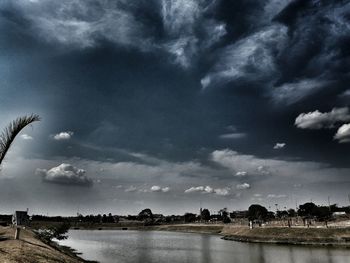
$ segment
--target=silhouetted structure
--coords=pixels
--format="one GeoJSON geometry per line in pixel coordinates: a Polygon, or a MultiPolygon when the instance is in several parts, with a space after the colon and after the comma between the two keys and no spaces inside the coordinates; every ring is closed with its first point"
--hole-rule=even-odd
{"type": "Polygon", "coordinates": [[[29,221],[28,212],[26,211],[15,211],[12,218],[12,223],[17,226],[24,226],[28,225],[29,221]]]}

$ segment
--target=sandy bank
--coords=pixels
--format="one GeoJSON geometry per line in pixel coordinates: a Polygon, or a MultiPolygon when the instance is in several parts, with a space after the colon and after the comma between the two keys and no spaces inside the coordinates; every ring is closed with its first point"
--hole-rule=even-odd
{"type": "Polygon", "coordinates": [[[242,227],[224,226],[222,233],[224,239],[229,240],[245,242],[270,243],[277,244],[313,245],[332,246],[350,247],[350,228],[297,228],[275,227],[266,227],[250,229],[246,227],[242,227]]]}
{"type": "Polygon", "coordinates": [[[1,263],[16,263],[20,262],[31,263],[55,263],[59,262],[64,263],[81,263],[85,261],[73,255],[66,254],[68,250],[65,252],[61,251],[57,248],[52,247],[44,243],[37,239],[32,231],[28,230],[21,230],[20,236],[20,240],[14,240],[14,228],[8,227],[0,227],[0,255],[1,263]]]}

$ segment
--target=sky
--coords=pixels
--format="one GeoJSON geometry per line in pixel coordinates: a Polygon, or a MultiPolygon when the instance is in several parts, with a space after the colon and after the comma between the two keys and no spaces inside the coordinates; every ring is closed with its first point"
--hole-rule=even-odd
{"type": "Polygon", "coordinates": [[[94,213],[135,214],[145,208],[151,208],[154,213],[177,214],[199,211],[200,205],[214,212],[226,207],[230,210],[247,209],[250,204],[261,204],[272,210],[293,207],[311,201],[321,204],[333,203],[349,206],[350,168],[349,156],[350,144],[350,1],[310,0],[136,0],[0,0],[0,129],[19,116],[32,113],[40,114],[42,120],[21,132],[3,163],[0,172],[0,214],[29,208],[30,213],[56,215],[90,214],[94,213]]]}

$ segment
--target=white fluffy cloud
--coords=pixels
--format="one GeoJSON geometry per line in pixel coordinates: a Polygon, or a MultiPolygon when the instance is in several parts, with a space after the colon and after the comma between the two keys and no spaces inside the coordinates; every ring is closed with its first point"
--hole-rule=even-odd
{"type": "Polygon", "coordinates": [[[21,136],[20,134],[20,138],[24,140],[31,140],[34,138],[31,136],[26,134],[22,134],[21,136]]]}
{"type": "Polygon", "coordinates": [[[150,190],[152,192],[168,192],[170,191],[170,187],[163,187],[156,185],[155,185],[151,187],[150,190]]]}
{"type": "Polygon", "coordinates": [[[205,193],[211,193],[213,192],[213,188],[209,186],[198,186],[196,187],[190,187],[190,188],[185,190],[185,193],[202,192],[205,193]]]}
{"type": "Polygon", "coordinates": [[[169,192],[170,191],[170,187],[163,187],[162,190],[162,192],[169,192]]]}
{"type": "Polygon", "coordinates": [[[243,184],[238,184],[236,185],[236,189],[241,190],[245,190],[250,188],[251,187],[250,184],[246,183],[241,183],[243,184]]]}
{"type": "Polygon", "coordinates": [[[221,196],[226,196],[230,195],[230,189],[228,188],[218,188],[214,189],[215,194],[221,196]]]}
{"type": "Polygon", "coordinates": [[[64,163],[62,163],[62,164],[56,167],[51,168],[50,170],[42,169],[37,169],[35,173],[42,176],[44,181],[47,182],[51,183],[71,185],[90,186],[92,185],[92,180],[88,178],[85,174],[85,170],[76,168],[70,164],[64,163]]]}
{"type": "Polygon", "coordinates": [[[203,186],[198,186],[196,187],[191,187],[185,190],[184,192],[186,193],[201,192],[205,189],[204,188],[203,186]]]}
{"type": "Polygon", "coordinates": [[[349,143],[350,141],[350,122],[349,124],[345,124],[338,128],[337,132],[334,137],[334,139],[339,141],[339,143],[349,143]]]}
{"type": "Polygon", "coordinates": [[[236,172],[235,176],[239,177],[243,177],[247,175],[247,172],[245,171],[240,171],[236,172]]]}
{"type": "Polygon", "coordinates": [[[286,145],[286,143],[276,143],[273,148],[274,149],[281,149],[285,147],[286,145]]]}
{"type": "Polygon", "coordinates": [[[184,192],[187,193],[192,193],[197,192],[207,194],[214,194],[222,196],[226,196],[230,194],[230,189],[228,188],[217,188],[215,189],[210,186],[197,186],[195,187],[191,187],[185,190],[184,192]]]}
{"type": "Polygon", "coordinates": [[[350,121],[350,115],[349,110],[346,106],[342,108],[334,108],[329,112],[327,112],[323,113],[317,110],[313,112],[306,113],[302,113],[297,117],[295,121],[295,125],[299,128],[304,129],[316,129],[329,128],[333,128],[337,123],[350,121]]]}
{"type": "Polygon", "coordinates": [[[54,135],[53,138],[56,140],[68,140],[72,138],[70,137],[72,137],[74,133],[70,131],[65,131],[54,135]]]}

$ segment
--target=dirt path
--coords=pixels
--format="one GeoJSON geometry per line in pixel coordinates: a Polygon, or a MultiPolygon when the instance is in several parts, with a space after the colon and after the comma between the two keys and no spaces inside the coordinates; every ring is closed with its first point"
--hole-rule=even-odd
{"type": "Polygon", "coordinates": [[[10,227],[0,227],[0,262],[3,263],[55,263],[59,262],[62,263],[80,263],[84,261],[65,254],[47,245],[34,237],[34,233],[29,230],[21,229],[20,236],[20,240],[14,240],[15,229],[10,227]]]}

